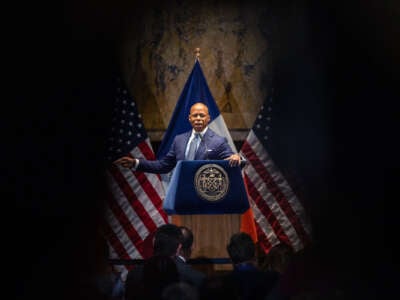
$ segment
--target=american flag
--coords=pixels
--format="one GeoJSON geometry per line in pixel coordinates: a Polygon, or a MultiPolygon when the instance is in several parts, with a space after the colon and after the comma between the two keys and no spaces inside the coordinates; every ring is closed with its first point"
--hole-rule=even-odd
{"type": "Polygon", "coordinates": [[[106,209],[106,220],[104,228],[104,233],[109,245],[110,253],[110,259],[143,259],[152,255],[151,241],[155,230],[161,225],[167,223],[167,216],[162,207],[162,199],[166,195],[159,175],[150,173],[136,172],[110,163],[124,155],[149,159],[155,159],[155,155],[133,99],[129,94],[121,79],[117,79],[115,102],[110,137],[108,141],[107,156],[110,165],[106,173],[109,194],[107,198],[106,209]]]}
{"type": "Polygon", "coordinates": [[[300,250],[311,241],[311,229],[303,207],[301,203],[289,184],[271,158],[267,151],[269,134],[271,129],[272,114],[272,92],[262,106],[254,124],[243,144],[240,151],[242,155],[249,161],[243,170],[245,182],[247,186],[249,199],[254,215],[258,241],[262,249],[267,252],[275,245],[282,243],[286,243],[296,251],[300,250]]]}

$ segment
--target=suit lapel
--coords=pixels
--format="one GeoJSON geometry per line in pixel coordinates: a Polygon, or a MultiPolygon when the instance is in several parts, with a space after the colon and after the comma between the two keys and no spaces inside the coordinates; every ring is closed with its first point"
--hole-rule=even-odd
{"type": "Polygon", "coordinates": [[[176,139],[177,139],[175,145],[176,143],[175,153],[177,161],[181,160],[185,160],[185,153],[187,144],[191,134],[191,131],[188,131],[177,136],[176,139]]]}
{"type": "Polygon", "coordinates": [[[207,159],[207,155],[206,150],[208,150],[210,146],[210,141],[211,141],[214,134],[214,133],[209,127],[208,129],[204,135],[196,153],[195,158],[195,160],[203,160],[207,159]],[[207,148],[206,146],[207,144],[207,148]]]}

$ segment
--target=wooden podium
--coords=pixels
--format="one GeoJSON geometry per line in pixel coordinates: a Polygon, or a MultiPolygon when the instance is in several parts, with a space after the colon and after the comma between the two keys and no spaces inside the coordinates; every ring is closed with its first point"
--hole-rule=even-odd
{"type": "MultiPolygon", "coordinates": [[[[232,234],[240,231],[240,224],[241,214],[249,208],[249,203],[244,185],[240,167],[230,167],[228,161],[220,160],[197,160],[193,161],[180,161],[177,165],[168,187],[166,197],[163,204],[163,208],[171,218],[173,224],[186,226],[192,230],[194,235],[194,241],[192,259],[201,258],[206,260],[225,259],[229,258],[226,247],[232,234]]],[[[233,267],[229,264],[217,264],[211,263],[213,270],[229,270],[233,267]]]]}

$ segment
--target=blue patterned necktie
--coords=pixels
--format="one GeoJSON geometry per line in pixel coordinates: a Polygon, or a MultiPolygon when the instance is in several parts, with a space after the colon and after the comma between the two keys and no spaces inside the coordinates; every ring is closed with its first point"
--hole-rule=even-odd
{"type": "Polygon", "coordinates": [[[197,147],[199,139],[199,134],[197,133],[195,133],[194,137],[190,143],[188,152],[186,158],[186,160],[194,160],[195,155],[197,150],[197,147]]]}

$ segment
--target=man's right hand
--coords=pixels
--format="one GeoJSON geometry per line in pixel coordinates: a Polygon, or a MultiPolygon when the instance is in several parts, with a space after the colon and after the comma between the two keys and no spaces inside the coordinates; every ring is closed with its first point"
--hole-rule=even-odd
{"type": "Polygon", "coordinates": [[[132,168],[134,166],[135,160],[134,158],[126,156],[124,156],[114,161],[113,164],[122,166],[123,167],[128,168],[132,168]]]}

